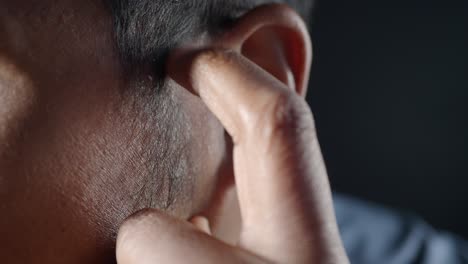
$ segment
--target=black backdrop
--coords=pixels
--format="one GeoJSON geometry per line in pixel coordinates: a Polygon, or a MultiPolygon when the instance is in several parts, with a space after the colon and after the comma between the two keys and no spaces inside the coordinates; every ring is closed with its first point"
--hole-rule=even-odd
{"type": "Polygon", "coordinates": [[[313,20],[312,31],[314,42],[314,62],[308,99],[314,111],[324,154],[334,189],[398,209],[414,211],[435,227],[452,231],[468,238],[468,26],[468,1],[432,1],[396,0],[391,1],[369,0],[321,0],[318,4],[313,20]]]}

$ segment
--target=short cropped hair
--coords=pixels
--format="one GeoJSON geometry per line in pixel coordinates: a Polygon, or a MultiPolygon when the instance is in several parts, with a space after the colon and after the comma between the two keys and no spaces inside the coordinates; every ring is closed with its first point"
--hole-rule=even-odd
{"type": "Polygon", "coordinates": [[[117,46],[123,62],[129,69],[150,69],[157,73],[163,69],[163,62],[169,50],[178,44],[204,33],[213,34],[226,28],[242,14],[258,5],[274,2],[286,3],[294,8],[307,20],[312,9],[313,0],[105,0],[110,8],[114,23],[114,30],[117,46]]]}

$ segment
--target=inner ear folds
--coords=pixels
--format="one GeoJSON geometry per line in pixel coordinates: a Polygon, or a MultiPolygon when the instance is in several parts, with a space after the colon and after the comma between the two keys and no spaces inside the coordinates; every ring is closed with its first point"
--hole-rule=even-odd
{"type": "Polygon", "coordinates": [[[247,13],[222,37],[217,42],[215,46],[236,50],[271,74],[292,89],[296,90],[298,94],[305,96],[308,82],[312,56],[312,47],[310,37],[305,23],[300,16],[293,9],[281,4],[269,4],[258,7],[247,13]]]}
{"type": "Polygon", "coordinates": [[[297,91],[296,77],[298,73],[292,72],[300,66],[290,55],[294,49],[288,39],[285,30],[271,26],[269,27],[262,28],[255,32],[248,38],[245,41],[241,48],[241,53],[250,60],[255,63],[274,76],[280,81],[292,89],[297,91]]]}

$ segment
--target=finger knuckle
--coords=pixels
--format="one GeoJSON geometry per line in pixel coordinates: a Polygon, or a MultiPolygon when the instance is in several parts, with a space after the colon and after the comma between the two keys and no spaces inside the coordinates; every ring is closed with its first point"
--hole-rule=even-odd
{"type": "Polygon", "coordinates": [[[273,98],[264,111],[262,120],[258,123],[260,127],[258,130],[265,134],[263,136],[271,137],[284,136],[286,135],[293,136],[298,133],[302,133],[306,131],[315,131],[314,123],[312,113],[307,103],[301,97],[294,93],[289,91],[285,92],[280,92],[273,96],[273,98]]]}

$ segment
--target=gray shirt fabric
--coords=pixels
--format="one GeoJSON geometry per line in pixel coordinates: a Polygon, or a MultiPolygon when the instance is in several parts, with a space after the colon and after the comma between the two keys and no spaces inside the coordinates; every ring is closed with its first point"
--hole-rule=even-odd
{"type": "Polygon", "coordinates": [[[457,236],[435,230],[420,219],[410,214],[396,212],[362,201],[342,195],[334,194],[335,209],[342,238],[351,263],[362,264],[404,264],[408,263],[427,264],[468,264],[468,243],[457,236]]]}

